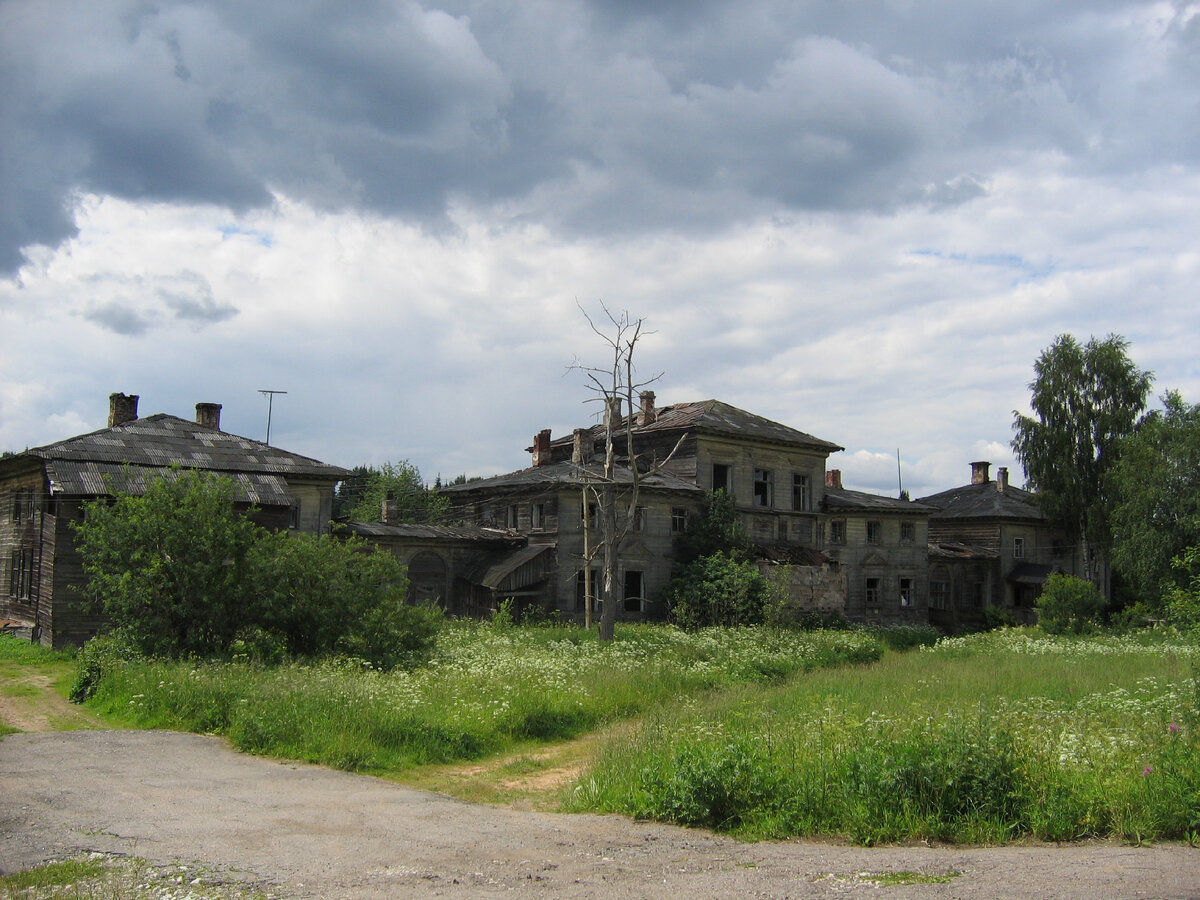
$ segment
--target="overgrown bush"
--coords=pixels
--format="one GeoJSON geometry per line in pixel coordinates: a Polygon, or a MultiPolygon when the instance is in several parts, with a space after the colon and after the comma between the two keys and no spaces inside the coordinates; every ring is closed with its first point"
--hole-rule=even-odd
{"type": "Polygon", "coordinates": [[[439,609],[408,606],[406,570],[393,555],[356,540],[266,531],[234,509],[235,488],[229,479],[201,471],[176,469],[153,481],[143,495],[120,494],[111,504],[101,499],[85,505],[86,519],[77,526],[77,542],[87,577],[87,603],[119,629],[123,640],[143,654],[162,656],[237,656],[264,662],[277,662],[287,656],[308,657],[335,654],[354,656],[378,667],[419,664],[432,648],[442,615],[439,609]]]}
{"type": "Polygon", "coordinates": [[[718,626],[758,625],[778,622],[778,610],[782,605],[782,597],[778,589],[751,563],[735,559],[723,553],[714,553],[680,567],[664,592],[671,620],[682,628],[718,626]]]}
{"type": "Polygon", "coordinates": [[[1037,600],[1038,623],[1047,633],[1084,633],[1092,629],[1098,624],[1106,604],[1103,594],[1091,582],[1073,576],[1054,574],[1049,577],[1042,593],[1037,600]]]}
{"type": "Polygon", "coordinates": [[[1175,569],[1185,577],[1187,582],[1185,587],[1177,587],[1167,596],[1167,614],[1170,621],[1179,628],[1190,631],[1200,630],[1200,547],[1191,547],[1173,561],[1175,569]]]}
{"type": "Polygon", "coordinates": [[[92,698],[105,675],[110,673],[113,667],[142,657],[134,641],[126,631],[118,629],[109,633],[97,636],[88,641],[79,652],[76,677],[70,689],[70,701],[81,703],[92,698]]]}

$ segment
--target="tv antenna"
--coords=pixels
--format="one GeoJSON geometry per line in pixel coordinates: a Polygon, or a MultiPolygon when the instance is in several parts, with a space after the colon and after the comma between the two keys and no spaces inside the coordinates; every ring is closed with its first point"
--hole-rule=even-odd
{"type": "Polygon", "coordinates": [[[269,445],[270,441],[271,422],[273,405],[273,399],[276,394],[287,394],[287,391],[279,390],[269,390],[260,389],[258,392],[268,397],[268,412],[265,443],[269,445]]]}

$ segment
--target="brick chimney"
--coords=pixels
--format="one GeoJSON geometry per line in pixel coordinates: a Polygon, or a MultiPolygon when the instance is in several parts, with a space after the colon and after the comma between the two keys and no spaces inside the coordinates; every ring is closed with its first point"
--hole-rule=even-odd
{"type": "Polygon", "coordinates": [[[1002,493],[1007,489],[1009,482],[1009,475],[1007,467],[999,467],[997,473],[996,490],[1002,493]]]}
{"type": "Polygon", "coordinates": [[[381,523],[387,525],[394,525],[398,524],[398,512],[394,492],[388,491],[381,505],[381,523]]]}
{"type": "Polygon", "coordinates": [[[122,393],[113,393],[109,396],[110,408],[108,426],[110,428],[138,419],[138,409],[139,395],[126,395],[122,393]]]}
{"type": "Polygon", "coordinates": [[[590,429],[584,428],[576,428],[573,432],[573,439],[572,462],[577,465],[587,465],[593,461],[593,443],[590,429]]]}
{"type": "Polygon", "coordinates": [[[638,425],[645,426],[652,424],[657,420],[657,412],[655,408],[655,401],[656,397],[655,392],[647,390],[641,392],[639,396],[640,400],[640,412],[638,421],[638,425]]]}
{"type": "Polygon", "coordinates": [[[551,461],[551,429],[544,429],[537,433],[534,439],[532,455],[532,466],[537,467],[548,465],[551,461]]]}
{"type": "Polygon", "coordinates": [[[826,487],[832,488],[840,490],[844,488],[842,486],[841,469],[831,469],[826,472],[825,479],[826,487]]]}
{"type": "Polygon", "coordinates": [[[219,431],[220,429],[220,415],[223,404],[207,402],[196,403],[196,423],[204,427],[219,431]]]}
{"type": "Polygon", "coordinates": [[[972,473],[971,485],[987,484],[990,480],[989,470],[990,468],[990,461],[977,461],[971,463],[972,473]]]}

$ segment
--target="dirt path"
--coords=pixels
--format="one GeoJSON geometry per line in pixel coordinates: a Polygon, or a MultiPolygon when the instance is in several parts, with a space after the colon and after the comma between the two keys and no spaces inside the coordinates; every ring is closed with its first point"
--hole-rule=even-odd
{"type": "Polygon", "coordinates": [[[0,685],[0,723],[24,732],[40,732],[100,727],[100,720],[78,704],[72,704],[54,691],[51,676],[37,673],[24,673],[17,675],[8,672],[0,685]]]}
{"type": "Polygon", "coordinates": [[[824,898],[853,896],[988,898],[1200,898],[1200,852],[1181,845],[1135,848],[1106,843],[973,849],[919,847],[867,849],[809,842],[745,844],[703,833],[609,817],[547,814],[477,806],[367,777],[240,755],[216,738],[166,732],[78,731],[65,733],[17,734],[0,739],[0,870],[12,871],[83,850],[136,854],[158,864],[196,862],[265,885],[273,896],[295,898],[497,897],[755,897],[824,898]],[[892,886],[863,873],[903,873],[892,886]]]}

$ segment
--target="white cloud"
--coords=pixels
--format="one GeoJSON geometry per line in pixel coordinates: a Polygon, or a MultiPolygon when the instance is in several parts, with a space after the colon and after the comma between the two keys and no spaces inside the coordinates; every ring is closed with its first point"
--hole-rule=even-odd
{"type": "Polygon", "coordinates": [[[1200,124],[1199,21],[1192,6],[1147,3],[975,4],[951,19],[918,5],[792,4],[670,4],[411,2],[357,8],[212,2],[155,4],[14,0],[0,8],[0,51],[12,91],[0,112],[8,163],[0,183],[0,267],[26,263],[0,284],[0,326],[10,338],[0,362],[0,448],[21,448],[103,425],[109,391],[141,393],[143,410],[189,415],[197,400],[223,401],[226,428],[261,437],[267,409],[259,388],[278,389],[271,436],[284,446],[344,465],[410,458],[427,474],[490,473],[527,464],[523,449],[543,426],[560,433],[589,418],[584,380],[567,366],[603,356],[577,305],[597,314],[600,300],[648,319],[639,365],[646,376],[662,371],[660,402],[717,397],[848,447],[834,460],[849,487],[894,493],[896,450],[913,497],[965,482],[972,459],[986,458],[1022,479],[1008,447],[1013,410],[1024,406],[1034,358],[1058,333],[1126,335],[1136,361],[1195,402],[1200,396],[1195,351],[1200,124]]]}

